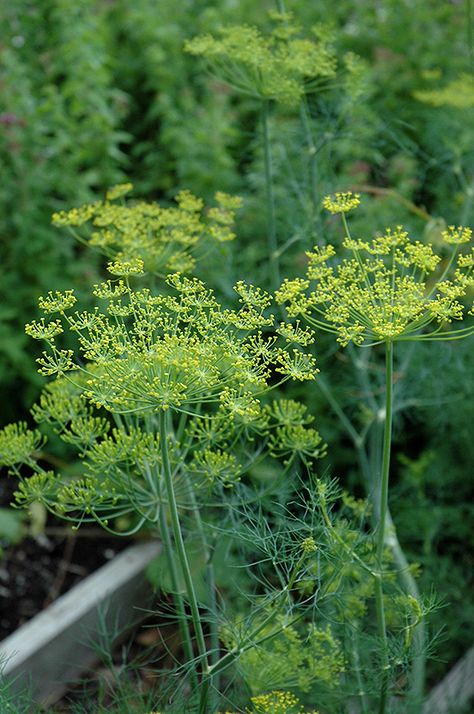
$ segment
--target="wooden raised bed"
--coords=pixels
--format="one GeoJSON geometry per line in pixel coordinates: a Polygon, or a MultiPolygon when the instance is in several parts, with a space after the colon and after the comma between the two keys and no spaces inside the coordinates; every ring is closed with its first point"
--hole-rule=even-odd
{"type": "Polygon", "coordinates": [[[35,702],[47,706],[52,704],[62,696],[68,687],[91,667],[97,659],[93,646],[100,621],[115,632],[123,631],[141,619],[141,609],[145,609],[152,604],[153,592],[145,576],[145,570],[151,561],[159,555],[162,546],[156,541],[150,541],[130,547],[84,580],[0,643],[0,661],[3,665],[3,674],[11,683],[13,691],[20,691],[29,685],[35,702]]]}
{"type": "Polygon", "coordinates": [[[473,646],[440,683],[432,689],[428,696],[423,708],[423,714],[447,714],[451,712],[455,712],[469,705],[474,696],[474,646],[473,646]]]}

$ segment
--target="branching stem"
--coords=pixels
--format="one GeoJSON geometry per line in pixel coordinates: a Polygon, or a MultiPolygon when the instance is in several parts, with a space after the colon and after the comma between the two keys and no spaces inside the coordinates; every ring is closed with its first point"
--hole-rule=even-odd
{"type": "MultiPolygon", "coordinates": [[[[179,590],[179,579],[176,567],[170,534],[163,502],[160,507],[159,521],[160,525],[160,533],[163,541],[173,592],[173,596],[178,614],[180,631],[183,639],[183,646],[188,662],[192,662],[194,659],[192,640],[185,608],[182,596],[179,590]]],[[[190,676],[191,682],[191,687],[195,690],[198,686],[197,676],[195,670],[193,669],[190,676]]]]}

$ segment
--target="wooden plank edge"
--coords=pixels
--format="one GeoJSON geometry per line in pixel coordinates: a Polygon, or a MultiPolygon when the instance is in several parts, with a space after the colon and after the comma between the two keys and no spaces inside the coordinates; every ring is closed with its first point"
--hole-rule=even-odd
{"type": "Polygon", "coordinates": [[[466,706],[474,696],[474,645],[467,652],[464,656],[451,670],[440,683],[431,690],[425,702],[423,709],[423,714],[448,714],[466,706]]]}
{"type": "Polygon", "coordinates": [[[77,585],[38,615],[0,643],[0,659],[3,677],[10,681],[13,691],[19,691],[29,684],[35,702],[48,705],[57,700],[72,682],[96,661],[97,657],[93,644],[97,639],[97,632],[100,621],[112,632],[120,632],[141,618],[140,611],[145,610],[152,604],[152,589],[145,577],[144,572],[148,564],[160,554],[161,546],[158,541],[149,541],[132,546],[77,585]]]}

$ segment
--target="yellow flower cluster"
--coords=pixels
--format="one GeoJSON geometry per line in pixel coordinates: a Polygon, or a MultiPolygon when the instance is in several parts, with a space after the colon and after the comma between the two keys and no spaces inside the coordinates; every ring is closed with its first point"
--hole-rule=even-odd
{"type": "Polygon", "coordinates": [[[240,479],[240,470],[235,456],[218,449],[213,450],[205,448],[199,450],[195,455],[190,467],[191,473],[205,486],[212,489],[217,483],[222,484],[226,488],[232,488],[240,479]]]}
{"type": "Polygon", "coordinates": [[[57,291],[53,292],[49,291],[47,295],[39,298],[38,303],[41,310],[48,314],[56,312],[61,313],[73,307],[77,301],[72,290],[67,290],[63,292],[57,291]]]}
{"type": "Polygon", "coordinates": [[[442,106],[451,106],[460,109],[466,109],[474,106],[474,79],[472,74],[463,73],[443,87],[433,89],[419,90],[414,92],[414,97],[420,101],[437,107],[442,106]]]}
{"type": "Polygon", "coordinates": [[[18,422],[20,423],[10,424],[0,431],[0,463],[5,466],[10,467],[22,463],[30,463],[33,454],[41,448],[45,440],[38,431],[30,431],[25,422],[18,422]]]}
{"type": "Polygon", "coordinates": [[[305,554],[310,554],[317,551],[317,547],[316,543],[312,537],[306,537],[301,543],[301,548],[305,554]]]}
{"type": "Polygon", "coordinates": [[[326,455],[327,447],[318,431],[310,426],[315,418],[307,414],[306,407],[295,401],[282,399],[265,408],[265,417],[274,430],[269,436],[268,442],[270,452],[273,456],[284,457],[290,460],[296,457],[307,463],[314,459],[320,459],[326,455]]]}
{"type": "Polygon", "coordinates": [[[135,530],[145,521],[156,522],[158,499],[156,472],[162,470],[162,443],[156,429],[157,414],[168,410],[170,425],[179,411],[183,430],[182,441],[175,439],[169,444],[170,458],[176,469],[197,485],[210,491],[234,488],[249,467],[250,455],[235,446],[252,432],[261,435],[268,456],[280,460],[298,458],[308,461],[323,457],[326,448],[302,405],[288,400],[277,401],[271,406],[261,406],[261,395],[271,388],[270,378],[279,372],[282,382],[291,379],[302,381],[312,379],[317,371],[314,358],[293,347],[289,351],[284,343],[305,344],[313,339],[312,331],[280,323],[278,330],[270,313],[272,297],[263,290],[241,281],[235,286],[240,305],[236,310],[224,309],[200,280],[177,274],[167,276],[167,294],[153,295],[148,288],[133,290],[127,278],[142,271],[142,260],[116,260],[108,267],[114,277],[94,287],[93,293],[103,304],[90,311],[72,311],[76,301],[71,291],[50,293],[38,301],[47,316],[26,326],[27,334],[47,342],[50,350],[37,359],[40,374],[57,377],[46,386],[31,413],[39,424],[47,424],[63,441],[77,449],[82,464],[81,477],[75,480],[66,475],[47,473],[36,459],[44,441],[39,433],[28,430],[26,425],[11,425],[0,432],[0,462],[21,478],[19,468],[24,463],[34,474],[21,482],[15,499],[24,506],[36,501],[71,521],[95,521],[106,527],[118,517],[134,513],[135,530]],[[76,337],[79,349],[61,349],[54,343],[66,328],[76,337]],[[118,426],[112,428],[111,413],[118,426]],[[239,463],[243,452],[245,465],[239,463]]]}
{"type": "MultiPolygon", "coordinates": [[[[464,307],[461,301],[474,284],[474,253],[459,254],[459,245],[472,240],[472,231],[468,228],[451,226],[442,236],[445,242],[453,245],[452,254],[444,272],[439,271],[441,256],[436,253],[431,245],[411,240],[406,231],[399,226],[369,240],[356,240],[347,233],[343,245],[353,256],[333,263],[336,252],[335,247],[317,248],[308,253],[307,279],[285,280],[276,294],[277,303],[285,303],[289,317],[302,316],[311,326],[333,332],[344,347],[351,341],[358,344],[409,339],[416,333],[418,337],[443,338],[450,334],[441,331],[443,324],[463,319],[464,307]],[[453,268],[451,279],[447,279],[449,268],[453,268]],[[430,326],[431,332],[423,333],[430,326]]],[[[324,204],[332,213],[344,213],[358,205],[359,197],[349,193],[340,193],[325,199],[324,204]]]]}
{"type": "MultiPolygon", "coordinates": [[[[304,714],[305,710],[299,699],[292,693],[287,691],[281,691],[277,690],[269,693],[251,697],[251,701],[254,707],[254,711],[258,714],[304,714]]],[[[314,710],[311,712],[307,712],[307,714],[319,714],[314,710]]]]}
{"type": "Polygon", "coordinates": [[[133,189],[131,184],[123,184],[112,188],[106,193],[106,200],[54,214],[53,224],[60,227],[65,226],[75,229],[74,233],[81,241],[97,248],[110,258],[122,264],[132,263],[138,259],[142,261],[145,270],[154,274],[162,274],[176,271],[189,272],[193,270],[196,259],[194,254],[199,245],[209,243],[223,243],[235,239],[233,230],[236,211],[241,207],[241,198],[220,192],[215,193],[215,206],[206,207],[201,199],[184,189],[175,197],[176,205],[167,207],[141,201],[113,203],[133,189]],[[81,233],[76,231],[82,227],[81,233]]]}
{"type": "MultiPolygon", "coordinates": [[[[281,617],[276,617],[281,629],[275,636],[275,627],[269,624],[261,629],[261,638],[273,633],[273,637],[259,647],[244,652],[238,660],[238,667],[244,677],[257,692],[284,686],[296,688],[303,692],[309,692],[316,682],[322,682],[330,688],[336,688],[345,669],[345,663],[341,643],[333,635],[329,626],[323,629],[310,624],[299,627],[289,624],[281,617]]],[[[235,646],[234,636],[226,632],[223,636],[226,646],[235,646]]],[[[263,712],[294,711],[291,709],[277,709],[278,698],[275,699],[273,709],[256,709],[263,712]]],[[[303,711],[298,708],[297,712],[303,711]]]]}
{"type": "Polygon", "coordinates": [[[129,183],[123,183],[125,184],[120,184],[110,188],[106,193],[106,201],[112,201],[122,197],[133,190],[133,184],[129,183]]]}
{"type": "MultiPolygon", "coordinates": [[[[107,301],[106,311],[66,313],[76,301],[71,292],[49,294],[38,302],[46,313],[59,312],[71,331],[77,334],[83,358],[99,368],[96,373],[88,366],[85,395],[97,408],[104,407],[113,412],[136,412],[178,409],[204,401],[217,403],[234,420],[250,423],[259,416],[260,405],[254,394],[266,389],[270,373],[275,370],[286,379],[311,380],[317,372],[314,358],[296,349],[290,351],[276,344],[276,336],[263,337],[261,329],[274,323],[273,315],[267,313],[272,299],[265,291],[241,281],[235,286],[241,305],[240,310],[223,310],[201,281],[176,274],[168,276],[167,284],[176,294],[152,296],[148,289],[133,291],[121,277],[140,273],[143,267],[141,259],[115,260],[108,269],[120,278],[94,287],[94,294],[107,301]]],[[[51,351],[38,359],[42,374],[51,375],[82,368],[71,350],[57,349],[53,338],[64,329],[61,320],[43,321],[27,325],[27,332],[36,338],[47,338],[51,351]]],[[[311,336],[306,330],[286,328],[283,322],[278,330],[295,342],[306,342],[311,336]],[[294,331],[298,339],[291,339],[294,331]]]]}
{"type": "Polygon", "coordinates": [[[271,99],[290,106],[296,106],[306,90],[312,87],[317,80],[334,77],[336,70],[336,55],[326,38],[321,36],[318,28],[314,27],[313,38],[300,37],[301,28],[293,22],[291,14],[272,13],[277,24],[271,33],[265,37],[255,26],[242,25],[220,28],[218,37],[207,35],[199,36],[186,43],[185,49],[192,54],[206,58],[213,73],[220,77],[237,90],[263,100],[271,99]]]}
{"type": "Polygon", "coordinates": [[[333,214],[344,213],[348,212],[356,208],[360,205],[360,194],[355,194],[351,192],[337,192],[335,195],[324,197],[323,204],[324,207],[333,214]]]}
{"type": "Polygon", "coordinates": [[[467,227],[461,227],[449,226],[447,230],[443,231],[441,235],[445,242],[452,244],[460,244],[469,242],[472,238],[472,230],[467,227]]]}

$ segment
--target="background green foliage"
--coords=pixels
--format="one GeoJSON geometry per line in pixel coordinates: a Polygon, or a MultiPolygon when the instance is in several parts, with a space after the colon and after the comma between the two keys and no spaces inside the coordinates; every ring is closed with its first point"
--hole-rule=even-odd
{"type": "MultiPolygon", "coordinates": [[[[199,60],[183,51],[185,41],[202,32],[216,32],[222,24],[256,23],[266,31],[272,26],[266,11],[275,9],[273,2],[156,0],[80,0],[13,0],[0,6],[0,87],[0,256],[3,272],[0,288],[0,381],[2,393],[1,423],[21,417],[41,384],[34,364],[35,348],[22,329],[36,314],[37,295],[74,286],[79,295],[100,278],[100,257],[82,249],[66,231],[51,227],[51,213],[103,197],[108,186],[128,179],[135,184],[134,196],[168,202],[184,187],[209,201],[217,189],[241,195],[245,200],[237,228],[239,244],[220,267],[204,276],[227,295],[236,278],[259,279],[265,260],[264,174],[259,109],[254,99],[237,94],[218,78],[207,74],[199,60]]],[[[364,210],[354,216],[354,232],[368,232],[398,223],[434,242],[444,224],[474,224],[474,93],[472,89],[472,59],[465,3],[397,0],[329,3],[319,0],[290,0],[285,4],[304,28],[324,22],[342,68],[347,51],[362,58],[357,83],[345,84],[345,73],[307,100],[308,124],[305,131],[299,112],[272,105],[269,121],[275,180],[276,217],[284,270],[290,277],[301,272],[305,249],[340,233],[339,223],[321,212],[321,197],[334,189],[366,189],[364,210]],[[455,92],[448,87],[461,78],[455,92]]],[[[428,592],[432,584],[449,605],[441,611],[432,628],[446,627],[441,659],[452,663],[472,640],[474,616],[467,606],[473,543],[466,524],[472,517],[468,478],[474,460],[473,445],[468,425],[472,423],[472,348],[467,344],[455,348],[422,346],[410,357],[412,381],[401,381],[396,392],[400,414],[396,422],[396,498],[393,509],[402,543],[422,566],[421,586],[428,592]]],[[[332,469],[355,490],[362,490],[359,471],[347,438],[321,392],[310,406],[329,445],[332,469]]],[[[319,338],[320,366],[337,385],[341,405],[353,404],[361,390],[332,344],[319,338]]],[[[360,424],[373,418],[362,405],[351,409],[360,424]]],[[[378,364],[370,366],[371,388],[377,394],[378,364]]],[[[434,666],[430,677],[437,678],[445,665],[434,666]]]]}

